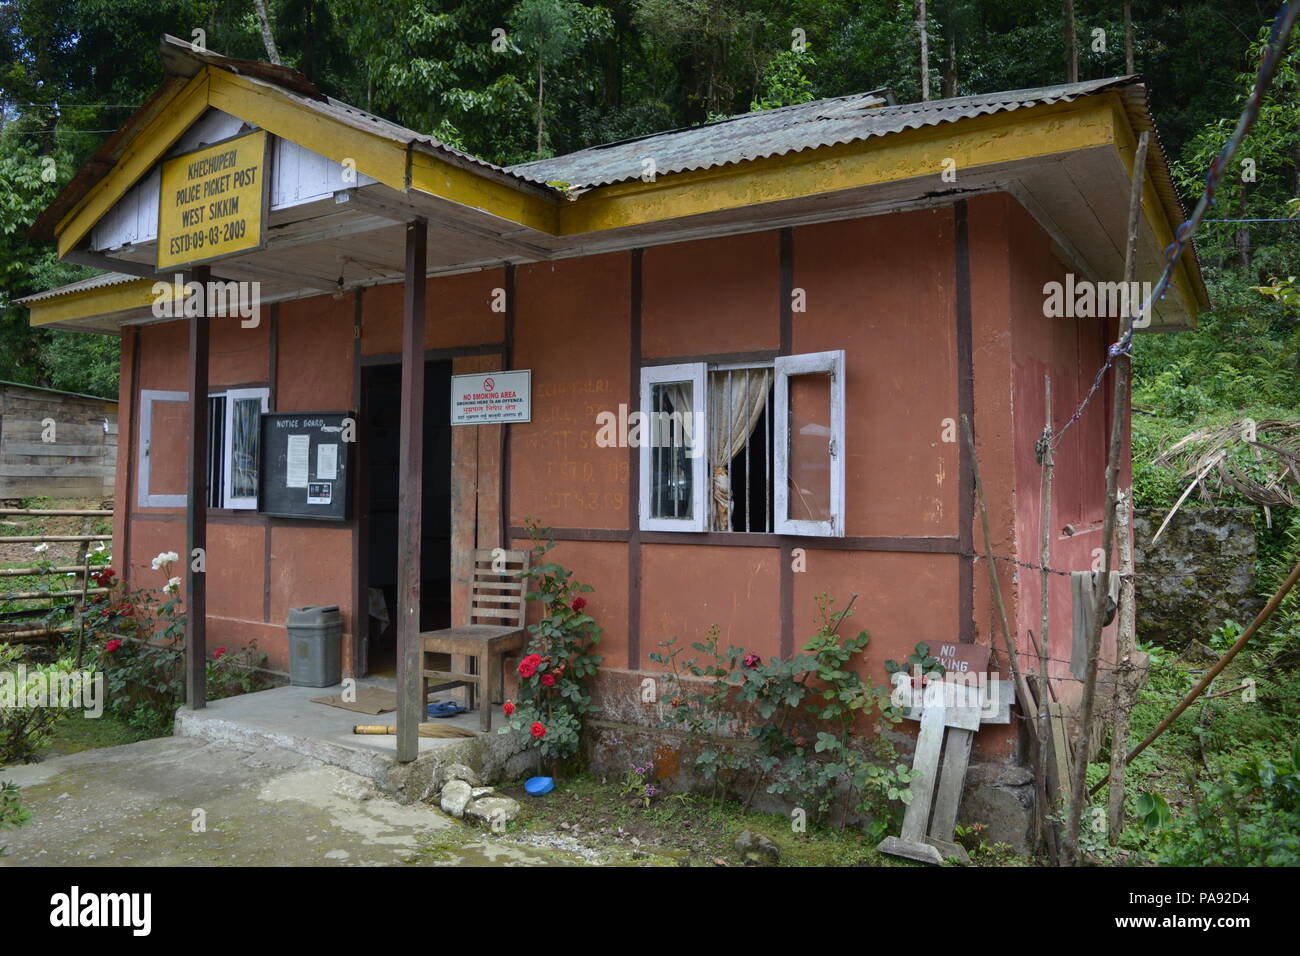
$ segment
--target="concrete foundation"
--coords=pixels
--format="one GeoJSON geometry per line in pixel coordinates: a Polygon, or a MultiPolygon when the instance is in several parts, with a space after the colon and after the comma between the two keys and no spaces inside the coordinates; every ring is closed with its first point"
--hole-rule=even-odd
{"type": "MultiPolygon", "coordinates": [[[[174,734],[244,748],[269,746],[304,755],[370,779],[383,791],[405,804],[426,799],[433,794],[439,767],[455,763],[471,767],[485,784],[521,777],[534,766],[535,756],[524,751],[524,742],[514,734],[478,733],[478,712],[463,713],[451,718],[428,718],[476,732],[476,736],[450,739],[420,738],[418,758],[409,764],[396,761],[396,736],[353,735],[354,725],[395,725],[396,713],[369,715],[313,702],[312,698],[341,694],[343,687],[323,688],[285,686],[211,702],[203,710],[178,709],[175,722],[174,734]]],[[[356,684],[396,690],[392,680],[364,679],[356,684]]]]}

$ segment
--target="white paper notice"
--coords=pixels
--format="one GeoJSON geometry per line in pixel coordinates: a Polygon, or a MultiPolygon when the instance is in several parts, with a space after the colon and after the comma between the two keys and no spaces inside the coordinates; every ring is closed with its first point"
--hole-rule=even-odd
{"type": "Polygon", "coordinates": [[[306,488],[308,483],[310,435],[289,435],[287,441],[286,488],[306,488]]]}
{"type": "Polygon", "coordinates": [[[316,475],[317,480],[332,481],[337,479],[337,444],[321,444],[317,446],[318,453],[316,475]]]}

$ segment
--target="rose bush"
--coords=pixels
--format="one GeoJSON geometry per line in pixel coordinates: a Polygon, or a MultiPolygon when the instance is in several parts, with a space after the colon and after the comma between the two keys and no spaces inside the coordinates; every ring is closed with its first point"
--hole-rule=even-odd
{"type": "Polygon", "coordinates": [[[578,752],[583,715],[590,709],[590,695],[585,683],[594,676],[602,658],[595,652],[602,630],[585,611],[588,601],[579,593],[592,591],[591,586],[575,582],[571,571],[557,563],[543,560],[555,543],[549,532],[529,521],[533,561],[523,576],[529,580],[528,600],[542,604],[542,619],[528,628],[531,636],[526,653],[517,666],[519,690],[518,699],[506,702],[503,708],[508,723],[498,731],[522,733],[541,756],[558,761],[571,757],[578,752]]]}

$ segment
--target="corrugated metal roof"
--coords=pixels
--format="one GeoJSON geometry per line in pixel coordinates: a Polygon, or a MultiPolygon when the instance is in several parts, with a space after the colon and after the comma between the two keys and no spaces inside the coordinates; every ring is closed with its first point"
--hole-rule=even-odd
{"type": "Polygon", "coordinates": [[[1130,76],[900,105],[885,105],[880,90],[736,116],[720,121],[594,147],[557,157],[510,166],[506,170],[540,183],[558,181],[585,189],[638,179],[643,175],[643,158],[653,158],[656,176],[708,169],[730,164],[869,139],[913,129],[1032,106],[1064,102],[1110,89],[1140,84],[1140,80],[1130,76]]]}
{"type": "Polygon", "coordinates": [[[83,291],[117,285],[140,280],[139,276],[114,272],[106,272],[101,274],[17,299],[17,303],[26,304],[38,302],[51,298],[83,291]]]}

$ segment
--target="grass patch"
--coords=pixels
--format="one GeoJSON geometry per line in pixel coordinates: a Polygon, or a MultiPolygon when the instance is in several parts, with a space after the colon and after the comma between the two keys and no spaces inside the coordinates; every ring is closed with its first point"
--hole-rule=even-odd
{"type": "MultiPolygon", "coordinates": [[[[706,797],[688,794],[661,794],[648,809],[627,797],[620,787],[585,773],[557,781],[556,789],[540,799],[527,795],[520,786],[502,788],[502,792],[521,802],[521,813],[510,829],[530,833],[558,833],[570,835],[595,848],[627,849],[635,837],[648,855],[675,857],[685,866],[716,866],[719,859],[730,866],[742,865],[734,844],[739,833],[748,828],[769,837],[781,850],[780,865],[800,867],[891,866],[918,866],[923,865],[879,854],[861,831],[812,826],[804,833],[793,832],[789,816],[745,810],[733,801],[720,806],[706,797]]],[[[1023,865],[1014,854],[976,854],[979,862],[994,865],[1023,865]]]]}
{"type": "Polygon", "coordinates": [[[46,754],[69,754],[94,749],[132,743],[159,736],[164,736],[133,725],[107,712],[96,718],[89,718],[81,711],[76,711],[68,718],[59,722],[46,746],[46,754]]]}

